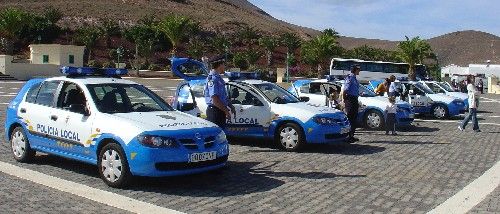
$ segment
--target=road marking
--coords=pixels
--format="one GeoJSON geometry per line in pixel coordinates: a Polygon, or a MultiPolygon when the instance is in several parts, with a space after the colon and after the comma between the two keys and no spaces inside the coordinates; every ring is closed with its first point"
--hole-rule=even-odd
{"type": "Polygon", "coordinates": [[[488,98],[482,97],[479,98],[487,100],[491,102],[495,102],[500,103],[500,101],[498,100],[488,98]]]}
{"type": "Polygon", "coordinates": [[[6,82],[0,81],[2,83],[13,84],[26,83],[22,81],[4,81],[6,82]]]}
{"type": "MultiPolygon", "coordinates": [[[[414,121],[421,122],[436,122],[440,123],[438,122],[447,123],[456,123],[460,124],[462,120],[453,121],[451,120],[430,120],[418,119],[414,119],[414,121]]],[[[500,124],[494,123],[479,123],[479,125],[493,125],[500,126],[500,124]]]]}
{"type": "Polygon", "coordinates": [[[0,103],[0,105],[8,105],[10,103],[0,103]]]}
{"type": "Polygon", "coordinates": [[[181,212],[148,203],[127,197],[115,193],[109,192],[91,187],[81,184],[65,180],[38,172],[32,170],[26,169],[7,163],[0,161],[0,171],[13,176],[39,184],[64,192],[68,193],[110,206],[134,213],[158,213],[179,214],[183,213],[181,212]]]}
{"type": "Polygon", "coordinates": [[[453,196],[429,212],[429,214],[452,213],[456,214],[459,213],[466,213],[482,201],[492,192],[500,185],[500,160],[495,165],[488,170],[482,175],[476,179],[453,196]]]}
{"type": "Polygon", "coordinates": [[[12,94],[1,94],[0,96],[9,97],[13,97],[17,95],[12,94]]]}

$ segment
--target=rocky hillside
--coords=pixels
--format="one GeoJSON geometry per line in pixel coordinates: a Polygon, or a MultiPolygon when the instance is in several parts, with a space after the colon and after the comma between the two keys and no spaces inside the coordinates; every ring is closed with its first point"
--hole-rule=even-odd
{"type": "MultiPolygon", "coordinates": [[[[122,25],[130,25],[145,15],[155,14],[158,18],[172,13],[188,16],[200,22],[203,28],[212,31],[235,32],[243,26],[248,25],[266,34],[275,34],[285,32],[293,32],[306,39],[319,33],[319,31],[287,23],[274,18],[264,11],[245,0],[96,0],[1,0],[0,9],[7,7],[16,7],[21,9],[39,12],[50,6],[60,9],[65,15],[62,25],[73,28],[86,22],[95,22],[100,18],[109,18],[119,20],[122,25]]],[[[495,63],[500,64],[500,37],[487,33],[475,31],[462,31],[448,34],[429,39],[430,44],[438,55],[441,65],[455,64],[464,65],[471,63],[483,63],[488,59],[495,63]]],[[[398,42],[382,40],[345,37],[341,37],[339,41],[340,45],[349,49],[366,44],[372,46],[392,50],[396,48],[398,42]]]]}

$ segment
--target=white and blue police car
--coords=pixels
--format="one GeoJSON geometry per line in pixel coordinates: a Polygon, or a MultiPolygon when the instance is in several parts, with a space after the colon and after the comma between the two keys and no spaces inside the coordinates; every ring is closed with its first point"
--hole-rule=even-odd
{"type": "Polygon", "coordinates": [[[205,120],[175,110],[156,94],[140,84],[119,78],[117,74],[127,73],[124,69],[106,69],[98,70],[91,68],[64,67],[60,70],[68,76],[41,79],[33,79],[28,81],[7,107],[5,127],[6,139],[10,143],[14,157],[19,162],[28,162],[34,157],[36,152],[42,152],[97,165],[101,177],[108,186],[117,187],[125,185],[132,176],[149,176],[153,177],[189,174],[202,172],[219,168],[225,165],[230,151],[225,134],[218,126],[205,120]]]}
{"type": "MultiPolygon", "coordinates": [[[[373,92],[369,90],[364,86],[360,84],[359,87],[359,98],[358,98],[360,105],[359,112],[357,118],[358,124],[362,124],[369,129],[379,129],[384,127],[386,114],[384,112],[386,107],[389,103],[387,98],[378,96],[373,92]]],[[[333,88],[340,94],[343,83],[343,81],[329,81],[329,79],[322,79],[318,80],[296,80],[288,90],[298,97],[308,97],[309,99],[308,103],[316,105],[329,106],[328,94],[331,88],[333,88]]],[[[408,103],[404,101],[398,100],[396,103],[398,110],[396,115],[397,125],[400,126],[410,126],[414,119],[414,111],[412,106],[408,103]]]]}
{"type": "MultiPolygon", "coordinates": [[[[350,125],[346,116],[343,112],[330,108],[316,106],[303,102],[281,87],[273,83],[255,79],[256,73],[242,73],[235,72],[227,74],[230,80],[226,82],[226,87],[230,101],[236,109],[236,116],[228,120],[225,131],[228,136],[241,137],[252,137],[272,139],[280,145],[282,149],[289,151],[295,151],[301,148],[304,144],[343,143],[348,136],[350,125]]],[[[185,81],[179,84],[177,88],[173,106],[179,110],[206,118],[206,104],[204,98],[204,92],[207,70],[202,63],[188,58],[172,58],[172,70],[177,76],[182,77],[185,81]]]]}
{"type": "Polygon", "coordinates": [[[426,80],[427,81],[421,81],[422,83],[435,93],[440,94],[445,94],[455,98],[463,100],[465,106],[464,111],[469,109],[468,108],[468,97],[467,93],[459,92],[456,91],[452,89],[449,85],[444,82],[442,82],[426,80]]]}
{"type": "MultiPolygon", "coordinates": [[[[458,115],[464,112],[465,106],[464,101],[460,99],[444,94],[439,94],[435,93],[421,82],[419,81],[411,81],[404,79],[399,80],[395,80],[397,84],[401,84],[402,88],[402,92],[404,100],[410,103],[414,108],[416,113],[423,114],[429,114],[438,119],[442,119],[458,115]]],[[[372,80],[369,85],[373,90],[378,84],[382,83],[382,80],[372,80]]]]}

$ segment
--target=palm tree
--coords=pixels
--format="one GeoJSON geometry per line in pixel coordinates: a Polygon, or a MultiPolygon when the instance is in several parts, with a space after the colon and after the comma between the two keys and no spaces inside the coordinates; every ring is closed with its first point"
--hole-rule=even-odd
{"type": "Polygon", "coordinates": [[[145,22],[141,22],[141,24],[133,26],[125,31],[124,34],[125,38],[130,41],[135,43],[135,50],[134,59],[131,64],[135,68],[137,76],[139,73],[139,66],[140,68],[139,56],[145,57],[147,63],[147,58],[151,55],[153,51],[153,47],[159,40],[158,32],[156,30],[150,23],[145,22]]]}
{"type": "Polygon", "coordinates": [[[406,40],[399,43],[398,45],[399,53],[399,57],[405,62],[409,64],[408,76],[411,81],[416,79],[415,69],[415,65],[423,62],[423,60],[431,56],[432,50],[430,44],[423,40],[418,37],[415,37],[410,40],[407,36],[405,36],[406,40]]]}
{"type": "Polygon", "coordinates": [[[14,50],[14,43],[19,40],[23,30],[26,28],[29,23],[27,20],[29,18],[28,14],[20,10],[12,8],[7,8],[0,12],[0,44],[5,50],[6,54],[13,54],[14,50]]]}
{"type": "Polygon", "coordinates": [[[328,33],[324,33],[320,35],[305,43],[302,47],[303,56],[305,61],[309,64],[316,65],[319,79],[322,75],[322,64],[326,62],[338,52],[336,37],[333,35],[328,33]]]}
{"type": "Polygon", "coordinates": [[[101,30],[102,30],[103,35],[105,38],[105,44],[108,49],[110,46],[111,41],[111,37],[114,36],[120,35],[121,31],[118,22],[112,19],[104,19],[102,22],[101,30]]]}
{"type": "Polygon", "coordinates": [[[263,47],[264,48],[266,52],[267,62],[267,66],[271,66],[272,62],[273,53],[276,48],[278,45],[278,41],[275,37],[271,36],[266,36],[261,38],[257,41],[259,41],[259,45],[263,47]]]}
{"type": "Polygon", "coordinates": [[[172,45],[172,55],[175,56],[179,43],[187,36],[189,32],[195,31],[199,28],[197,24],[187,17],[181,16],[172,16],[172,15],[164,18],[158,25],[158,29],[165,34],[170,41],[172,45]]]}
{"type": "Polygon", "coordinates": [[[84,45],[88,51],[88,61],[90,61],[92,56],[92,50],[95,46],[97,44],[97,40],[102,36],[102,32],[100,28],[93,26],[85,26],[78,29],[77,28],[76,35],[76,41],[84,45]]]}
{"type": "Polygon", "coordinates": [[[242,28],[237,34],[238,39],[246,46],[249,47],[254,44],[255,41],[258,37],[259,39],[259,34],[254,28],[249,26],[246,26],[242,28]]]}

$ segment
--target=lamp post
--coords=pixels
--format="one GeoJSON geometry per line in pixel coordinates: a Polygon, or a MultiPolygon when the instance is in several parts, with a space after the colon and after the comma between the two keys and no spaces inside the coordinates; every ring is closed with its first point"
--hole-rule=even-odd
{"type": "Polygon", "coordinates": [[[119,47],[118,47],[116,51],[117,53],[117,63],[116,67],[119,68],[120,68],[120,57],[123,52],[123,48],[121,46],[119,47]]]}
{"type": "Polygon", "coordinates": [[[286,62],[286,82],[289,82],[289,51],[287,51],[286,62]]]}

